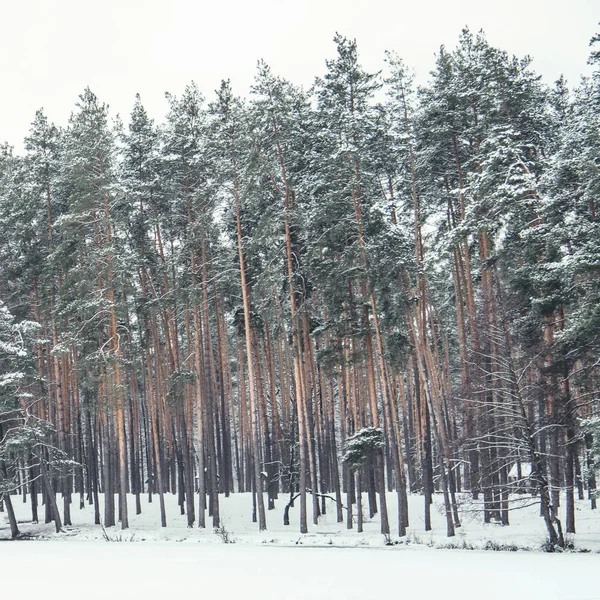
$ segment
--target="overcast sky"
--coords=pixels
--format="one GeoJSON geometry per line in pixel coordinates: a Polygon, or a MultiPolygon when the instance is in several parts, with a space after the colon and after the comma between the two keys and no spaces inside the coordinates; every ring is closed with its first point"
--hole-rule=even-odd
{"type": "Polygon", "coordinates": [[[179,94],[189,81],[195,80],[205,95],[210,97],[222,78],[230,78],[237,93],[246,94],[254,74],[257,59],[263,58],[275,72],[299,84],[310,85],[316,75],[324,73],[324,61],[335,54],[332,38],[335,32],[357,39],[361,61],[368,70],[380,70],[385,49],[395,50],[416,70],[419,82],[424,82],[433,66],[434,54],[441,44],[453,49],[464,25],[475,31],[484,28],[491,43],[517,55],[533,55],[535,69],[551,84],[562,72],[573,85],[587,69],[588,41],[599,28],[600,4],[598,0],[416,0],[225,0],[160,0],[0,0],[0,141],[7,141],[20,149],[36,110],[42,106],[51,120],[64,126],[79,95],[87,85],[127,121],[137,91],[153,118],[162,120],[167,108],[164,91],[179,94]]]}

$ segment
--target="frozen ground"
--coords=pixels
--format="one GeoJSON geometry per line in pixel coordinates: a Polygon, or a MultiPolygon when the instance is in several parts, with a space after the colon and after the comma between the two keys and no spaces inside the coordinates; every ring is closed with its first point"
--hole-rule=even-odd
{"type": "Polygon", "coordinates": [[[3,597],[31,598],[41,595],[46,600],[53,600],[74,595],[91,600],[110,598],[114,600],[197,597],[206,598],[260,600],[364,600],[390,598],[441,598],[451,600],[525,598],[529,600],[592,600],[600,597],[599,571],[600,557],[595,554],[547,554],[527,552],[500,553],[435,550],[424,547],[380,548],[319,548],[184,544],[172,542],[150,542],[146,544],[50,541],[44,542],[0,543],[0,589],[3,597]]]}
{"type": "MultiPolygon", "coordinates": [[[[283,510],[288,497],[281,495],[276,502],[276,510],[267,511],[267,531],[259,533],[257,525],[251,521],[252,503],[250,494],[233,494],[228,498],[220,497],[223,532],[220,536],[211,527],[212,519],[207,517],[207,528],[203,530],[186,528],[186,517],[181,515],[175,496],[166,494],[168,528],[160,528],[158,496],[149,504],[147,496],[142,496],[142,514],[136,516],[134,498],[128,497],[130,529],[122,532],[118,526],[104,530],[93,523],[93,507],[87,504],[83,510],[79,510],[79,497],[74,494],[71,512],[73,524],[59,534],[54,533],[53,524],[32,524],[30,506],[13,495],[13,501],[21,532],[36,539],[91,541],[98,540],[145,542],[177,542],[187,544],[199,544],[222,545],[225,532],[229,541],[238,545],[316,546],[359,547],[382,548],[389,541],[393,542],[396,548],[423,546],[443,548],[448,546],[481,549],[492,547],[513,547],[540,550],[546,538],[545,528],[535,499],[523,497],[515,499],[511,506],[525,505],[510,512],[511,525],[483,524],[480,509],[464,496],[461,506],[462,525],[454,538],[446,538],[445,518],[441,509],[441,499],[436,495],[432,513],[433,530],[425,533],[423,525],[423,499],[419,496],[410,496],[409,501],[410,526],[406,538],[397,538],[396,494],[388,494],[388,508],[392,532],[391,541],[380,534],[378,515],[371,521],[365,519],[365,533],[357,534],[356,529],[347,530],[345,522],[336,523],[335,504],[327,499],[327,514],[321,517],[318,526],[312,525],[310,500],[308,508],[309,534],[299,534],[299,500],[290,511],[291,526],[283,526],[283,510]]],[[[590,510],[588,501],[577,501],[576,523],[577,533],[569,538],[576,550],[600,551],[600,510],[590,510]]],[[[5,514],[0,512],[0,539],[11,536],[5,514]]],[[[43,516],[43,507],[39,506],[40,516],[43,516]]],[[[367,500],[365,495],[364,504],[366,510],[367,500]]],[[[59,496],[59,507],[63,504],[59,496]]]]}
{"type": "MultiPolygon", "coordinates": [[[[230,544],[211,529],[188,529],[173,496],[166,495],[168,528],[159,527],[157,497],[150,505],[144,496],[142,515],[134,515],[134,497],[130,497],[130,529],[123,532],[117,527],[103,529],[93,524],[93,506],[80,510],[77,495],[72,508],[73,525],[56,535],[51,524],[32,524],[29,505],[12,496],[24,541],[0,543],[0,597],[22,597],[27,600],[42,592],[44,600],[55,600],[74,593],[89,600],[178,597],[183,594],[222,599],[353,600],[412,597],[452,600],[525,598],[529,600],[600,600],[600,516],[584,501],[577,503],[577,534],[571,538],[576,549],[590,549],[592,553],[484,552],[478,548],[511,546],[539,550],[545,539],[544,528],[536,504],[511,512],[511,526],[483,525],[475,506],[463,500],[463,525],[451,541],[445,535],[445,523],[439,502],[432,508],[433,532],[423,532],[422,497],[410,497],[411,528],[406,539],[391,535],[392,546],[386,546],[376,518],[365,523],[365,533],[347,530],[344,523],[336,523],[334,505],[328,501],[326,515],[303,536],[298,533],[298,504],[291,511],[291,526],[282,525],[284,497],[279,498],[276,510],[267,512],[268,532],[259,532],[251,519],[251,497],[247,494],[237,494],[221,499],[221,513],[230,544]],[[477,550],[440,549],[449,544],[477,550]]],[[[0,541],[10,536],[5,513],[0,513],[0,541]]],[[[390,494],[388,501],[391,524],[395,529],[396,495],[390,494]]]]}

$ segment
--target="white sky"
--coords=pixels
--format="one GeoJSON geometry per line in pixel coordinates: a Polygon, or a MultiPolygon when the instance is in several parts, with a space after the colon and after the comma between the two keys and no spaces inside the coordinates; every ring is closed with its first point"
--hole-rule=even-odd
{"type": "Polygon", "coordinates": [[[324,73],[324,59],[334,57],[333,35],[336,31],[357,40],[362,63],[369,70],[380,70],[385,49],[396,50],[417,73],[422,83],[433,66],[434,54],[442,43],[453,49],[463,26],[468,25],[474,32],[483,27],[491,43],[519,56],[529,54],[534,57],[534,68],[550,83],[563,73],[573,85],[587,69],[588,41],[599,28],[600,4],[599,0],[503,0],[270,0],[160,0],[0,0],[0,141],[8,141],[19,150],[37,108],[43,107],[50,119],[60,125],[65,124],[86,84],[126,122],[137,91],[151,115],[160,122],[166,111],[165,90],[178,95],[188,81],[195,80],[208,98],[223,78],[230,78],[237,93],[247,94],[259,58],[265,59],[275,72],[298,84],[311,85],[314,76],[324,73]]]}

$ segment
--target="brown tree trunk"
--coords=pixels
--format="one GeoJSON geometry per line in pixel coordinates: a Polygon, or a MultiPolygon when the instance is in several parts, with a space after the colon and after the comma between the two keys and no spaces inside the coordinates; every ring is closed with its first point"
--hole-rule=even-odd
{"type": "Polygon", "coordinates": [[[248,364],[249,390],[251,421],[251,440],[254,468],[254,488],[256,492],[257,505],[258,509],[259,530],[266,530],[266,518],[264,505],[260,456],[260,445],[258,411],[256,392],[255,369],[252,345],[249,289],[247,285],[243,249],[241,221],[241,210],[238,192],[238,185],[236,180],[234,188],[235,203],[236,209],[237,240],[244,318],[244,323],[246,343],[246,352],[248,364]]]}

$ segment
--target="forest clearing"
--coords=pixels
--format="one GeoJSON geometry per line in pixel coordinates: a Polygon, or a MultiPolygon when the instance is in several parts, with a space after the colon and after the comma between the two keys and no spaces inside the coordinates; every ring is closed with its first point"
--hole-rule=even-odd
{"type": "MultiPolygon", "coordinates": [[[[188,528],[185,517],[180,514],[176,496],[166,495],[170,526],[161,529],[158,502],[148,503],[144,497],[142,514],[134,517],[135,500],[130,496],[131,521],[128,531],[94,525],[92,507],[72,510],[73,525],[56,534],[51,524],[32,524],[29,503],[14,502],[23,536],[18,544],[0,544],[3,590],[18,591],[31,577],[31,565],[35,563],[36,581],[52,581],[56,573],[68,563],[70,584],[75,589],[86,589],[86,597],[95,600],[118,588],[119,597],[158,597],[188,593],[189,589],[200,584],[203,593],[223,596],[266,599],[367,600],[391,595],[422,594],[442,594],[448,600],[469,598],[469,590],[485,590],[485,598],[502,600],[515,593],[534,600],[590,600],[596,597],[600,547],[598,511],[591,511],[588,501],[576,503],[580,533],[568,538],[573,550],[551,554],[539,552],[548,541],[537,504],[511,512],[512,526],[483,525],[479,514],[463,514],[463,529],[453,541],[446,538],[443,504],[438,497],[432,515],[433,531],[424,532],[421,514],[422,497],[409,496],[410,514],[416,517],[405,538],[382,536],[377,522],[366,520],[364,533],[348,530],[336,522],[332,503],[328,503],[329,511],[310,534],[298,534],[298,506],[291,510],[289,527],[282,524],[284,497],[268,515],[269,531],[259,532],[251,521],[252,503],[251,494],[235,494],[222,499],[222,525],[219,530],[188,528]],[[291,582],[291,572],[300,571],[302,576],[291,582]],[[373,569],[393,576],[372,576],[373,569]],[[98,575],[101,568],[108,575],[98,575]]],[[[45,596],[50,600],[61,597],[60,586],[46,586],[45,596]]],[[[0,540],[8,540],[10,531],[0,512],[0,540]]],[[[395,495],[389,494],[389,504],[392,508],[395,495]]]]}
{"type": "MultiPolygon", "coordinates": [[[[91,600],[101,600],[109,596],[121,598],[158,598],[184,596],[193,589],[212,597],[276,600],[374,600],[378,598],[403,596],[442,597],[446,600],[460,600],[475,596],[471,590],[485,590],[485,597],[491,600],[503,600],[514,594],[534,600],[592,600],[596,598],[598,557],[590,555],[521,553],[494,553],[432,550],[395,552],[387,549],[287,548],[232,546],[205,546],[171,542],[140,544],[102,544],[87,542],[68,543],[51,541],[45,543],[25,542],[9,545],[1,544],[3,592],[28,594],[39,582],[56,581],[56,574],[65,564],[69,564],[69,584],[75,590],[85,590],[85,597],[91,600]],[[294,571],[302,572],[300,577],[293,578],[294,571]],[[36,570],[34,579],[31,573],[32,563],[36,570]]],[[[49,600],[62,598],[64,593],[58,584],[44,586],[44,596],[49,600]]]]}

